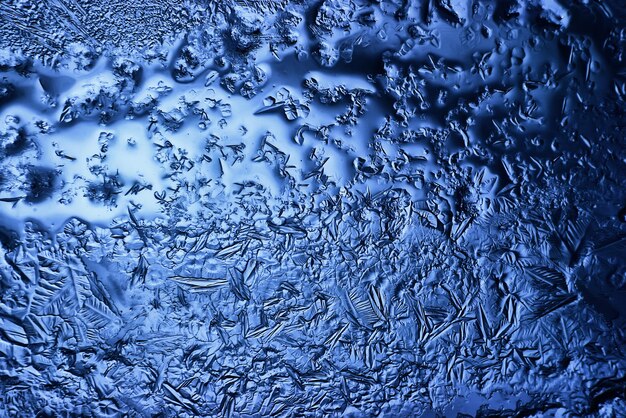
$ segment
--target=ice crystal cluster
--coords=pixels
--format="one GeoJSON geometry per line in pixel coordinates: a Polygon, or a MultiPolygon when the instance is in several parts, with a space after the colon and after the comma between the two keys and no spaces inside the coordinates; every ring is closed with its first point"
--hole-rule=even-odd
{"type": "Polygon", "coordinates": [[[9,0],[0,2],[0,417],[623,417],[626,412],[626,6],[619,0],[151,0],[9,0]]]}

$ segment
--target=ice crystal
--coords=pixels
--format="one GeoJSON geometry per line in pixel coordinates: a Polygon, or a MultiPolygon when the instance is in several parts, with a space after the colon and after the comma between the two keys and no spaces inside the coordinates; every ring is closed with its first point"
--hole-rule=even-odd
{"type": "Polygon", "coordinates": [[[626,86],[624,67],[626,9],[617,1],[530,0],[482,1],[204,1],[135,3],[74,0],[15,1],[0,4],[0,412],[4,416],[354,416],[621,416],[626,413],[626,148],[624,141],[626,86]]]}

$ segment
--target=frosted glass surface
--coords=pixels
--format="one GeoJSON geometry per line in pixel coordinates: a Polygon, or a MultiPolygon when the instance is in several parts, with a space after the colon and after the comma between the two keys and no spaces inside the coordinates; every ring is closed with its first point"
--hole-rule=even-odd
{"type": "Polygon", "coordinates": [[[201,0],[173,1],[9,0],[0,2],[0,417],[624,417],[626,410],[626,10],[621,1],[579,0],[376,0],[201,0]]]}

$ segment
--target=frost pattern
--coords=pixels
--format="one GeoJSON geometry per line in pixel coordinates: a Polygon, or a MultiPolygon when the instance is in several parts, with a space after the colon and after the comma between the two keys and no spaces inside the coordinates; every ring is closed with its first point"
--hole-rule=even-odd
{"type": "Polygon", "coordinates": [[[0,409],[2,416],[228,416],[254,417],[269,416],[623,416],[626,412],[626,147],[624,142],[626,11],[618,2],[538,1],[224,1],[149,3],[52,0],[44,2],[11,1],[0,4],[0,275],[0,409]]]}

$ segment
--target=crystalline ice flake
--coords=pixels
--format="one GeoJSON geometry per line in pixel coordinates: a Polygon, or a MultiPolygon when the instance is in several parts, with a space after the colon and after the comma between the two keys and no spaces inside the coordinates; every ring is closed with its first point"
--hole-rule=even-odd
{"type": "Polygon", "coordinates": [[[580,2],[567,0],[447,1],[205,1],[141,3],[58,0],[45,2],[11,1],[0,4],[0,416],[188,417],[337,416],[359,417],[450,416],[621,416],[626,414],[626,149],[624,138],[626,9],[618,1],[580,2]]]}

